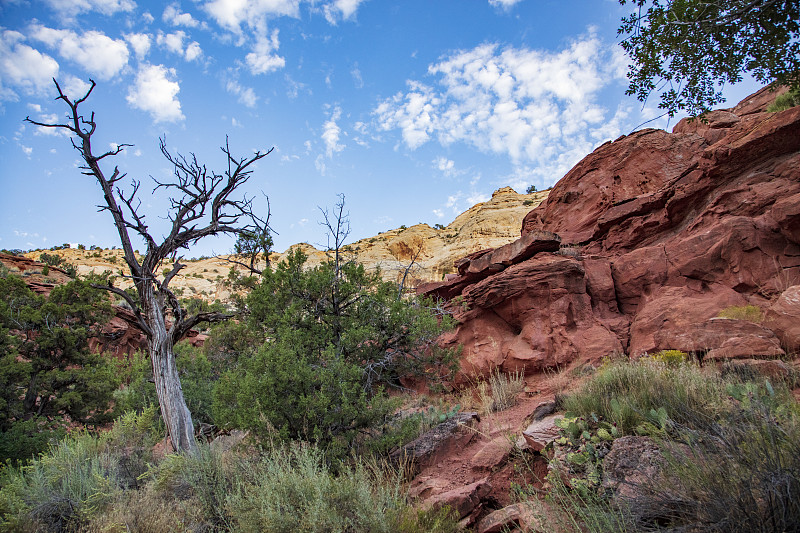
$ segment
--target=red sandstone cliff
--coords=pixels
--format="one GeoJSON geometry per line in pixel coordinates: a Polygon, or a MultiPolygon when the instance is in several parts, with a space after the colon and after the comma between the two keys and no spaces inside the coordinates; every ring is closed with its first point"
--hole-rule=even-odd
{"type": "Polygon", "coordinates": [[[710,112],[706,122],[681,120],[670,133],[649,128],[604,144],[577,164],[553,189],[546,201],[526,215],[519,240],[502,248],[480,252],[456,263],[459,272],[443,282],[424,285],[419,291],[451,300],[457,296],[459,328],[442,340],[447,345],[464,345],[462,370],[481,374],[498,365],[507,371],[524,368],[528,374],[581,361],[595,363],[616,352],[634,356],[663,349],[689,350],[707,359],[780,357],[800,347],[800,106],[776,114],[764,111],[777,94],[764,88],[731,109],[710,112]],[[761,322],[717,318],[722,309],[753,304],[765,312],[761,322]]]}

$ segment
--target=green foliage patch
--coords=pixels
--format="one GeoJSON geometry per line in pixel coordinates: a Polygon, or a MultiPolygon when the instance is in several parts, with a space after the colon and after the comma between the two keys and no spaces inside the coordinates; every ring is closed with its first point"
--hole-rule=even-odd
{"type": "Polygon", "coordinates": [[[436,381],[455,369],[456,354],[436,347],[434,340],[451,322],[449,316],[432,313],[426,302],[401,297],[395,284],[383,282],[378,272],[368,274],[363,266],[353,262],[329,262],[313,268],[305,268],[306,256],[297,250],[273,270],[267,269],[258,280],[246,281],[253,288],[240,303],[247,312],[247,321],[228,330],[239,332],[256,343],[257,349],[244,348],[232,334],[228,351],[238,351],[238,366],[222,374],[214,392],[213,418],[219,426],[245,428],[264,438],[299,439],[315,443],[326,449],[331,457],[341,457],[352,447],[360,433],[384,419],[391,409],[385,398],[384,388],[398,385],[402,376],[420,376],[436,381]]]}
{"type": "Polygon", "coordinates": [[[50,440],[59,438],[70,424],[96,425],[110,422],[114,415],[109,408],[113,392],[121,383],[117,366],[106,358],[89,350],[89,338],[97,333],[109,316],[110,307],[104,294],[91,288],[87,282],[77,281],[54,287],[47,298],[33,293],[19,276],[0,277],[0,454],[0,461],[28,459],[42,450],[50,440]]]}

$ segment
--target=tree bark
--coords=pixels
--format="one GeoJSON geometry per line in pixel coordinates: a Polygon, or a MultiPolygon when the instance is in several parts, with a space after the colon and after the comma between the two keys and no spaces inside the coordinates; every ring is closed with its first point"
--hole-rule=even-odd
{"type": "Polygon", "coordinates": [[[167,329],[163,307],[151,284],[145,284],[142,300],[145,304],[145,318],[150,328],[150,335],[148,339],[148,350],[150,355],[157,395],[162,416],[165,423],[175,451],[193,453],[198,448],[194,437],[192,417],[184,398],[175,359],[172,338],[167,329]]]}

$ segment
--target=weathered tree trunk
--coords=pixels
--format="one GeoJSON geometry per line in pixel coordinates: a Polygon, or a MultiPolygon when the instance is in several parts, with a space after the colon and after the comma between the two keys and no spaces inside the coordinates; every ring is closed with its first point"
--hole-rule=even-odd
{"type": "Polygon", "coordinates": [[[196,449],[196,442],[194,437],[192,417],[184,399],[177,369],[171,336],[168,334],[163,312],[152,290],[143,301],[156,302],[156,305],[146,305],[146,319],[151,330],[148,349],[150,355],[156,389],[162,416],[167,428],[172,444],[176,451],[193,453],[196,449]]]}

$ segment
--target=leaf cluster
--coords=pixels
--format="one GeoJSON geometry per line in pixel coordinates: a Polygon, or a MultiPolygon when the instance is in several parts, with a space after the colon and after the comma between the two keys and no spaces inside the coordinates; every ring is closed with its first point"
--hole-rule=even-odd
{"type": "Polygon", "coordinates": [[[108,408],[112,393],[120,383],[113,364],[89,350],[89,338],[97,333],[101,325],[110,315],[110,306],[104,294],[92,289],[86,282],[75,281],[53,288],[48,297],[38,296],[17,276],[0,277],[0,430],[3,442],[0,447],[5,457],[21,458],[40,450],[46,440],[43,436],[70,421],[86,424],[98,424],[111,420],[108,408]]]}
{"type": "Polygon", "coordinates": [[[626,94],[634,95],[644,103],[653,92],[658,93],[661,100],[659,105],[671,118],[681,109],[695,117],[723,101],[722,92],[723,85],[740,82],[746,72],[762,83],[776,82],[797,89],[800,85],[800,3],[783,0],[620,0],[621,4],[632,4],[636,10],[622,20],[617,34],[624,35],[621,45],[632,61],[628,74],[630,82],[626,94]]]}

